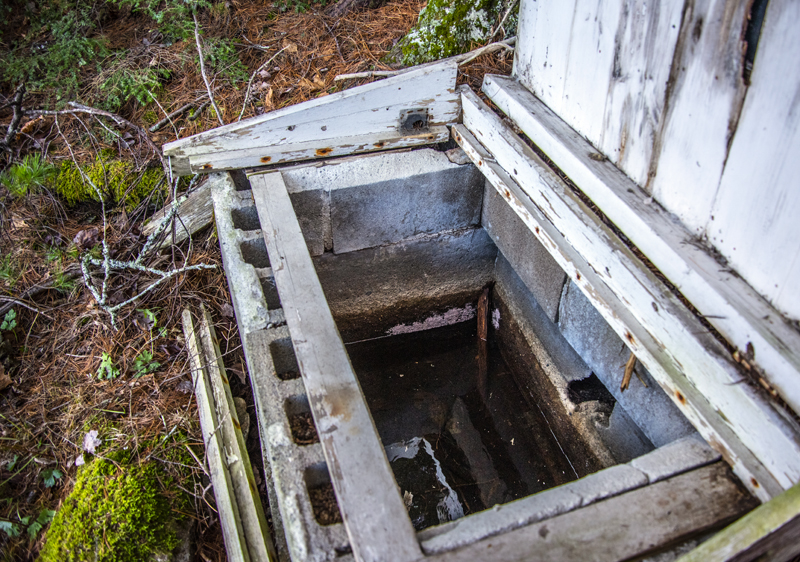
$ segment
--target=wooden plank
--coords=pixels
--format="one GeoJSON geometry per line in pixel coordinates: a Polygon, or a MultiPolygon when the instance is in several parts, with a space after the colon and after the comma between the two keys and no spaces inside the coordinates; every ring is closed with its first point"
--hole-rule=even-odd
{"type": "MultiPolygon", "coordinates": [[[[211,223],[213,219],[213,205],[211,199],[211,183],[206,183],[190,194],[179,203],[177,215],[175,219],[175,230],[174,243],[179,243],[191,236],[211,223]]],[[[172,205],[168,204],[152,216],[142,229],[142,234],[148,237],[158,229],[165,218],[171,213],[172,205]]],[[[171,229],[166,232],[165,238],[161,244],[161,248],[174,244],[171,229]]]]}
{"type": "Polygon", "coordinates": [[[182,312],[183,328],[190,361],[191,369],[207,460],[228,559],[233,562],[249,562],[250,558],[233,486],[230,474],[227,470],[221,435],[217,431],[219,420],[213,404],[213,392],[205,372],[205,362],[202,351],[203,347],[199,334],[195,329],[191,313],[188,308],[182,312]]]}
{"type": "Polygon", "coordinates": [[[797,539],[800,534],[800,485],[797,485],[747,515],[721,531],[697,548],[680,558],[677,562],[747,562],[755,560],[768,560],[772,562],[785,562],[800,553],[800,543],[797,539]]]}
{"type": "MultiPolygon", "coordinates": [[[[608,286],[595,270],[602,271],[605,266],[588,261],[550,220],[550,215],[539,208],[521,186],[514,181],[463,125],[453,127],[454,137],[495,188],[506,200],[563,269],[575,282],[612,327],[630,347],[636,346],[638,358],[657,380],[689,420],[712,446],[722,454],[742,480],[750,483],[751,491],[765,501],[782,491],[781,487],[753,454],[744,445],[702,393],[695,388],[676,367],[665,346],[654,338],[627,308],[628,304],[608,286]],[[754,487],[751,478],[759,485],[754,487]]],[[[609,271],[616,271],[620,262],[633,269],[641,266],[644,276],[649,275],[624,245],[598,221],[594,221],[589,210],[576,203],[581,212],[578,216],[587,218],[588,228],[601,231],[612,245],[610,255],[616,252],[624,259],[614,258],[609,264],[609,271]]],[[[657,282],[651,278],[648,283],[657,282]]]]}
{"type": "Polygon", "coordinates": [[[708,466],[510,532],[481,540],[468,546],[436,556],[429,556],[428,560],[439,562],[462,562],[490,559],[494,562],[519,561],[534,559],[538,562],[560,562],[571,560],[586,562],[611,562],[629,559],[668,545],[696,533],[712,530],[730,521],[753,507],[754,501],[733,480],[726,465],[719,462],[708,466]]]}
{"type": "Polygon", "coordinates": [[[514,76],[642,186],[647,182],[654,141],[660,129],[674,52],[682,22],[684,0],[672,0],[652,3],[645,0],[614,0],[603,2],[591,0],[573,0],[557,2],[525,2],[521,6],[520,37],[515,59],[514,76]]]}
{"type": "Polygon", "coordinates": [[[172,168],[185,174],[188,169],[187,157],[278,145],[316,143],[316,148],[324,148],[330,139],[393,132],[401,128],[401,112],[412,109],[428,109],[429,126],[440,126],[457,121],[459,113],[459,99],[455,91],[457,62],[449,61],[415,70],[393,77],[322,97],[199,134],[164,145],[164,155],[170,157],[172,168]]]}
{"type": "Polygon", "coordinates": [[[540,101],[515,81],[499,76],[486,76],[483,90],[525,133],[613,222],[654,264],[708,320],[713,326],[735,346],[742,350],[751,346],[755,353],[755,361],[766,373],[767,379],[794,410],[800,412],[800,335],[794,327],[783,321],[779,313],[745,282],[732,272],[721,268],[716,259],[695,243],[691,234],[677,221],[657,205],[647,203],[647,196],[638,186],[611,163],[599,158],[591,145],[540,101]]]}
{"type": "Polygon", "coordinates": [[[227,468],[230,474],[239,514],[251,560],[265,562],[277,560],[274,547],[270,539],[269,530],[253,474],[252,468],[228,381],[223,364],[211,318],[207,310],[201,306],[199,334],[203,352],[203,359],[213,395],[215,408],[217,413],[227,468]]]}
{"type": "Polygon", "coordinates": [[[364,135],[322,139],[310,142],[252,148],[232,151],[226,150],[215,153],[192,155],[188,157],[191,173],[203,173],[224,170],[247,168],[306,160],[323,157],[331,157],[410,147],[448,141],[450,131],[444,126],[436,126],[422,133],[410,134],[394,131],[389,131],[364,135]]]}
{"type": "Polygon", "coordinates": [[[800,214],[800,127],[800,38],[795,25],[800,18],[800,3],[784,0],[776,0],[769,3],[763,25],[750,85],[706,233],[709,239],[739,273],[781,311],[797,321],[800,317],[800,222],[796,219],[800,214]]]}
{"type": "MultiPolygon", "coordinates": [[[[796,425],[781,417],[767,400],[746,383],[726,351],[685,307],[580,200],[542,160],[526,145],[471,91],[462,91],[463,123],[486,148],[494,159],[523,189],[526,197],[566,240],[566,246],[575,250],[588,267],[578,268],[570,262],[565,270],[678,405],[707,439],[719,439],[727,428],[736,437],[716,446],[737,469],[739,475],[750,473],[744,483],[765,500],[800,480],[800,449],[796,425]],[[714,410],[703,416],[691,411],[692,395],[710,403],[714,410]],[[608,294],[603,298],[596,293],[600,284],[607,286],[608,294]],[[760,462],[753,463],[748,457],[749,450],[760,462]],[[770,475],[763,473],[761,462],[770,475]]],[[[565,249],[551,242],[546,245],[560,264],[568,260],[558,256],[565,249]]]]}
{"type": "Polygon", "coordinates": [[[751,3],[738,0],[695,0],[687,14],[678,41],[667,103],[651,167],[648,187],[654,198],[677,217],[694,235],[702,235],[709,218],[727,156],[731,131],[735,130],[746,90],[743,80],[742,34],[751,3]]]}
{"type": "Polygon", "coordinates": [[[414,560],[421,557],[421,550],[348,356],[326,301],[281,174],[277,172],[250,176],[252,191],[299,366],[342,515],[356,561],[414,560]]]}

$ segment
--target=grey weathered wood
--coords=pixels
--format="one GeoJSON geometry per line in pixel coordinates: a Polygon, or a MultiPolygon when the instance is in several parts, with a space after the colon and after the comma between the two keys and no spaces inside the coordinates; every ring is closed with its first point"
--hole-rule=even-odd
{"type": "Polygon", "coordinates": [[[522,2],[520,10],[520,32],[515,56],[514,75],[568,123],[591,142],[637,182],[644,185],[647,180],[653,148],[653,140],[660,127],[660,119],[664,109],[673,56],[682,22],[684,0],[664,0],[657,2],[642,0],[563,0],[555,2],[522,2]]]}
{"type": "Polygon", "coordinates": [[[203,346],[200,335],[196,330],[189,309],[184,309],[182,316],[184,334],[189,356],[201,427],[209,470],[228,559],[235,562],[250,562],[250,558],[231,476],[226,467],[225,450],[219,430],[219,417],[214,406],[213,391],[207,377],[203,346]]]}
{"type": "Polygon", "coordinates": [[[795,319],[800,319],[800,220],[800,98],[800,35],[795,24],[800,18],[800,3],[786,0],[774,0],[768,4],[749,87],[706,232],[707,237],[728,260],[729,264],[781,311],[795,319]]]}
{"type": "Polygon", "coordinates": [[[219,429],[222,439],[227,469],[230,474],[240,518],[244,532],[248,552],[252,561],[270,562],[276,560],[275,549],[270,539],[268,526],[253,474],[251,464],[233,400],[229,384],[217,343],[217,339],[209,313],[202,306],[199,333],[207,376],[213,393],[214,406],[218,415],[219,429]]]}
{"type": "Polygon", "coordinates": [[[539,562],[553,561],[610,562],[627,560],[696,533],[713,530],[752,508],[755,502],[733,480],[726,465],[720,462],[625,494],[497,536],[487,538],[466,547],[426,558],[438,562],[467,562],[490,559],[494,562],[535,560],[539,562]]]}
{"type": "Polygon", "coordinates": [[[759,393],[742,381],[736,366],[722,347],[684,306],[528,147],[470,90],[463,93],[464,127],[455,126],[456,139],[569,275],[708,441],[726,457],[745,484],[762,499],[769,499],[800,479],[800,449],[795,426],[779,416],[759,393]],[[475,132],[485,147],[461,134],[467,129],[475,132]]]}
{"type": "MultiPolygon", "coordinates": [[[[213,217],[213,206],[211,198],[211,184],[207,182],[189,195],[179,203],[177,215],[175,219],[175,230],[174,243],[180,243],[200,230],[211,224],[213,217]]],[[[169,214],[172,207],[168,204],[151,217],[142,229],[142,235],[149,236],[155,232],[169,214]]],[[[166,231],[165,238],[159,247],[166,247],[173,243],[172,229],[166,231]]]]}
{"type": "Polygon", "coordinates": [[[785,562],[800,553],[800,485],[796,485],[771,501],[761,506],[723,530],[694,550],[680,558],[677,562],[747,562],[755,560],[768,560],[772,562],[785,562]]]}
{"type": "Polygon", "coordinates": [[[413,560],[421,556],[420,548],[350,361],[331,314],[310,256],[281,174],[277,172],[250,176],[253,194],[295,352],[331,477],[355,558],[362,561],[413,560]]]}
{"type": "Polygon", "coordinates": [[[364,135],[322,139],[301,143],[281,144],[264,147],[254,147],[238,150],[223,150],[215,153],[192,155],[188,157],[191,173],[200,173],[231,169],[252,168],[269,164],[278,164],[327,157],[343,156],[385,150],[418,146],[446,141],[449,137],[449,132],[446,126],[437,126],[421,133],[389,131],[364,135]]]}
{"type": "Polygon", "coordinates": [[[724,269],[705,249],[695,243],[691,234],[675,219],[656,204],[647,204],[647,194],[609,161],[596,158],[597,154],[588,142],[517,82],[504,77],[488,75],[484,82],[484,91],[560,169],[564,171],[570,178],[656,266],[708,320],[717,330],[737,347],[745,351],[750,345],[755,353],[755,363],[765,371],[767,379],[796,411],[800,409],[800,333],[743,280],[732,272],[724,269]]]}
{"type": "Polygon", "coordinates": [[[400,112],[412,109],[428,109],[430,126],[442,126],[456,121],[459,113],[459,99],[455,91],[457,63],[451,61],[425,67],[383,80],[312,100],[166,144],[164,151],[175,171],[182,174],[189,173],[189,158],[194,157],[196,167],[202,168],[202,157],[222,152],[247,150],[278,146],[313,144],[314,150],[329,148],[333,139],[379,134],[386,135],[388,141],[400,128],[400,112]]]}

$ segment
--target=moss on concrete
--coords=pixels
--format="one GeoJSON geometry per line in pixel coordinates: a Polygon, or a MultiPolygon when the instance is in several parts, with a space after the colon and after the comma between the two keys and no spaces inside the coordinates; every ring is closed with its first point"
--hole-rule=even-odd
{"type": "Polygon", "coordinates": [[[115,453],[108,459],[96,459],[79,470],[74,489],[63,503],[49,529],[46,542],[40,554],[39,562],[74,562],[88,560],[100,562],[133,562],[167,556],[179,545],[180,540],[176,531],[182,518],[172,510],[186,509],[184,495],[169,499],[163,494],[171,480],[162,474],[157,464],[151,461],[141,464],[129,462],[125,453],[115,453]]]}
{"type": "Polygon", "coordinates": [[[498,15],[504,4],[503,0],[430,0],[421,12],[418,22],[398,45],[402,55],[401,60],[403,64],[408,66],[420,64],[466,52],[487,40],[493,26],[499,19],[498,15]]]}

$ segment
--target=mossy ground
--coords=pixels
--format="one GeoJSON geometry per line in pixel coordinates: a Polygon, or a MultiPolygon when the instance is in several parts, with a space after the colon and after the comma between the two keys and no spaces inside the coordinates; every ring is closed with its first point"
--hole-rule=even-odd
{"type": "Polygon", "coordinates": [[[399,45],[402,53],[402,63],[408,66],[420,64],[462,53],[489,39],[492,27],[498,20],[504,5],[503,0],[430,0],[426,6],[420,13],[418,23],[401,41],[399,45]]]}
{"type": "Polygon", "coordinates": [[[131,162],[113,158],[107,153],[101,153],[93,163],[82,167],[83,174],[73,162],[69,161],[62,164],[54,181],[54,190],[71,206],[83,201],[98,200],[97,192],[84,178],[84,173],[100,191],[106,201],[115,204],[124,202],[126,210],[131,211],[146,197],[155,190],[161,190],[155,196],[162,196],[166,193],[163,171],[159,168],[151,167],[137,173],[131,162]]]}
{"type": "Polygon", "coordinates": [[[138,463],[127,458],[127,454],[117,453],[106,459],[97,458],[79,470],[74,489],[63,503],[49,529],[46,542],[39,557],[39,562],[68,562],[90,560],[101,562],[131,562],[151,559],[157,555],[168,554],[178,546],[177,524],[184,517],[176,511],[186,510],[186,499],[182,496],[167,498],[164,492],[169,489],[170,480],[163,475],[155,462],[138,463]]]}

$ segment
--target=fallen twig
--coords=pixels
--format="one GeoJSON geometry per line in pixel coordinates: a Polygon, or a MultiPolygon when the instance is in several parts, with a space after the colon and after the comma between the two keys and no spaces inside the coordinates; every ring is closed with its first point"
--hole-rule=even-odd
{"type": "Polygon", "coordinates": [[[13,116],[11,122],[8,127],[3,143],[2,143],[4,151],[10,151],[10,145],[18,131],[20,122],[23,115],[22,106],[22,101],[26,90],[25,87],[25,83],[19,85],[12,100],[9,104],[13,109],[13,116]]]}
{"type": "Polygon", "coordinates": [[[184,105],[178,109],[167,115],[166,117],[155,124],[148,129],[150,133],[155,133],[167,124],[189,110],[194,107],[198,100],[188,103],[184,105]]]}
{"type": "Polygon", "coordinates": [[[626,364],[624,372],[623,378],[620,385],[620,391],[624,391],[628,388],[634,369],[636,361],[636,356],[632,351],[626,364]]]}
{"type": "Polygon", "coordinates": [[[33,306],[29,305],[24,302],[14,298],[4,296],[0,296],[0,300],[8,302],[13,308],[13,305],[17,305],[21,306],[38,314],[41,314],[51,320],[53,320],[53,318],[47,314],[43,313],[33,306]]]}
{"type": "MultiPolygon", "coordinates": [[[[53,289],[56,282],[56,278],[52,278],[42,285],[37,285],[26,290],[16,299],[10,299],[6,297],[0,297],[7,303],[0,305],[0,316],[5,315],[16,304],[20,304],[22,300],[30,300],[42,293],[53,289]]],[[[60,277],[61,282],[77,278],[81,274],[80,265],[74,264],[63,271],[60,277]]]]}
{"type": "Polygon", "coordinates": [[[193,16],[195,27],[195,37],[200,63],[200,68],[202,77],[206,86],[210,102],[216,113],[220,125],[224,125],[220,110],[215,101],[210,83],[207,76],[205,69],[204,57],[200,37],[199,24],[197,19],[196,12],[193,11],[193,16]]]}
{"type": "Polygon", "coordinates": [[[59,110],[55,111],[51,110],[29,110],[25,111],[25,115],[47,115],[51,116],[68,115],[72,115],[80,113],[106,117],[113,120],[120,126],[128,127],[136,131],[142,140],[149,146],[161,163],[165,173],[169,174],[169,167],[163,157],[161,152],[155,144],[149,137],[144,129],[116,114],[103,110],[83,105],[76,102],[69,102],[68,104],[72,109],[59,110]]]}
{"type": "Polygon", "coordinates": [[[277,56],[287,48],[283,47],[274,55],[268,60],[260,66],[254,71],[249,79],[242,108],[239,115],[238,114],[237,122],[240,121],[245,111],[247,104],[249,100],[249,96],[253,81],[257,73],[261,71],[265,67],[269,64],[274,61],[277,56]]]}
{"type": "Polygon", "coordinates": [[[399,75],[423,67],[450,61],[457,62],[460,67],[474,60],[480,56],[503,49],[514,51],[513,45],[516,43],[516,37],[512,37],[501,41],[495,42],[466,53],[418,66],[395,70],[388,70],[368,71],[356,73],[337,75],[334,79],[335,82],[345,80],[378,77],[389,77],[399,75]]]}

